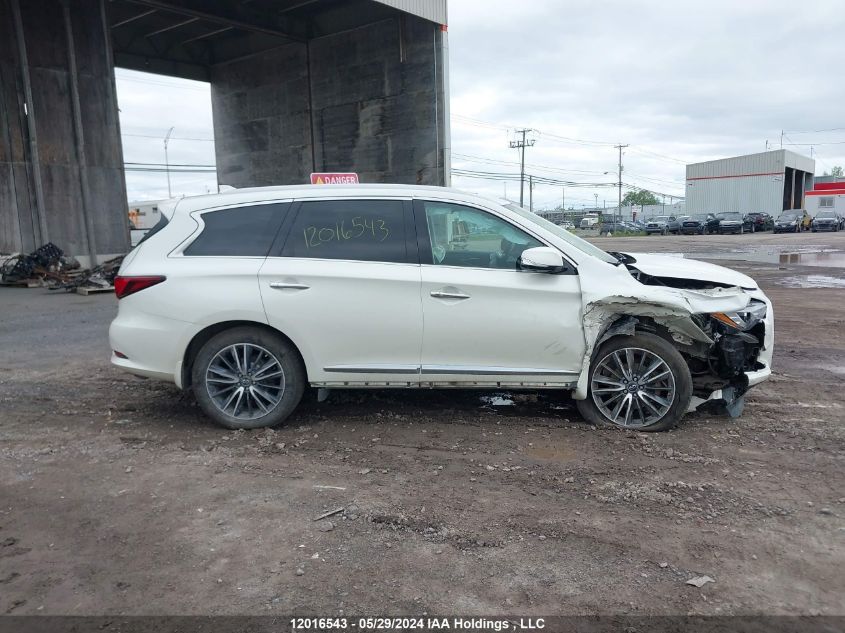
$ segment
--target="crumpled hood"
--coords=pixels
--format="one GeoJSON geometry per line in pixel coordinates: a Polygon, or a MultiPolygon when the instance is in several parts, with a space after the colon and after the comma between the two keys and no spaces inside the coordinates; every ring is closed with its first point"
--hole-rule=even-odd
{"type": "Polygon", "coordinates": [[[750,289],[757,289],[758,285],[754,280],[746,275],[725,267],[697,260],[664,255],[637,253],[626,253],[636,260],[633,267],[648,275],[655,277],[664,277],[710,281],[750,289]]]}

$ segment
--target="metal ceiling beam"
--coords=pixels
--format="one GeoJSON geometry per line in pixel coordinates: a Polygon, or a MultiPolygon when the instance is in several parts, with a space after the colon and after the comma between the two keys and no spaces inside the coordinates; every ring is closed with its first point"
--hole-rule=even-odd
{"type": "Polygon", "coordinates": [[[172,24],[156,30],[149,33],[144,36],[148,38],[177,29],[189,24],[200,21],[200,18],[192,17],[180,22],[172,24]]]}
{"type": "Polygon", "coordinates": [[[235,27],[228,26],[209,32],[187,39],[180,42],[180,46],[181,45],[202,40],[234,29],[235,27]]]}
{"type": "Polygon", "coordinates": [[[280,10],[275,13],[279,14],[283,14],[306,6],[321,1],[319,0],[304,0],[299,2],[280,10]]]}
{"type": "Polygon", "coordinates": [[[115,23],[111,25],[112,30],[113,29],[126,25],[143,18],[147,16],[157,12],[157,9],[151,9],[140,13],[115,23]]]}
{"type": "Polygon", "coordinates": [[[171,0],[126,0],[129,2],[168,12],[187,16],[237,29],[261,33],[277,37],[282,37],[293,41],[304,42],[306,38],[303,27],[301,35],[290,33],[290,24],[274,24],[273,16],[240,10],[236,8],[233,12],[231,8],[223,12],[217,13],[209,9],[209,3],[196,0],[185,0],[181,3],[177,3],[171,0]]]}

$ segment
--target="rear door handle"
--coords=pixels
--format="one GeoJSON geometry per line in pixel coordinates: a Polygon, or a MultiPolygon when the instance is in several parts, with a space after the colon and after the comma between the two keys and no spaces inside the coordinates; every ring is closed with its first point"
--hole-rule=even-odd
{"type": "Polygon", "coordinates": [[[455,299],[462,300],[471,298],[470,295],[460,293],[456,293],[440,291],[432,291],[429,296],[436,298],[455,299]]]}
{"type": "Polygon", "coordinates": [[[276,282],[272,282],[268,285],[274,289],[284,289],[301,290],[305,290],[310,288],[310,286],[303,284],[294,283],[276,282]]]}

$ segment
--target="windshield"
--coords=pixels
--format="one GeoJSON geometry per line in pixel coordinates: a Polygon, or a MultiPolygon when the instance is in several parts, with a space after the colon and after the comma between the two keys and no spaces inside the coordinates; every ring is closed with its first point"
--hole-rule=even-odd
{"type": "Polygon", "coordinates": [[[516,213],[521,217],[546,230],[565,241],[579,250],[587,254],[598,258],[608,263],[618,264],[618,260],[604,251],[594,246],[588,242],[576,236],[565,229],[513,203],[502,204],[506,208],[516,213]]]}
{"type": "Polygon", "coordinates": [[[794,220],[798,218],[798,214],[792,213],[785,213],[780,216],[779,216],[778,220],[790,221],[794,220]]]}
{"type": "Polygon", "coordinates": [[[742,220],[741,214],[736,212],[727,212],[718,214],[717,213],[717,218],[721,220],[742,220]]]}
{"type": "Polygon", "coordinates": [[[822,211],[824,212],[819,212],[816,216],[816,218],[827,218],[831,219],[836,217],[834,213],[830,211],[822,211]]]}

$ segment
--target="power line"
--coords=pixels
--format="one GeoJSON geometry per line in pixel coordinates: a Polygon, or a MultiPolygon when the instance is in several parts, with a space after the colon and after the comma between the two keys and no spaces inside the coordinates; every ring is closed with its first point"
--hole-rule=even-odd
{"type": "MultiPolygon", "coordinates": [[[[563,173],[569,173],[591,175],[603,175],[607,173],[605,172],[573,169],[526,163],[526,167],[563,173]]],[[[457,152],[453,152],[451,156],[468,159],[472,162],[477,162],[493,164],[514,165],[518,166],[519,162],[495,159],[457,152]]]]}
{"type": "MultiPolygon", "coordinates": [[[[133,166],[160,167],[167,167],[167,164],[163,163],[152,163],[134,162],[124,161],[124,165],[133,166]]],[[[169,166],[172,167],[186,167],[209,168],[216,169],[216,165],[212,164],[174,164],[170,163],[169,166]]]]}
{"type": "MultiPolygon", "coordinates": [[[[123,133],[120,135],[126,137],[149,138],[158,140],[162,140],[162,135],[142,134],[134,133],[123,133]]],[[[215,142],[215,139],[211,138],[203,138],[179,137],[171,136],[169,140],[197,141],[211,142],[215,142]]]]}
{"type": "Polygon", "coordinates": [[[788,131],[789,134],[800,134],[819,133],[835,131],[845,131],[845,127],[840,127],[838,128],[832,128],[820,130],[802,131],[788,131]]]}

